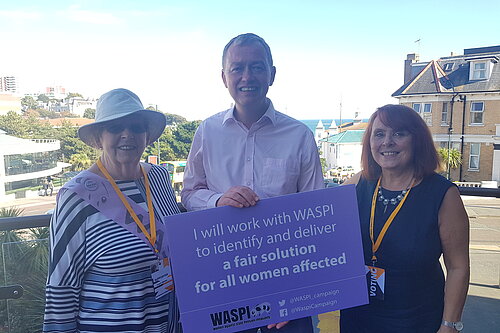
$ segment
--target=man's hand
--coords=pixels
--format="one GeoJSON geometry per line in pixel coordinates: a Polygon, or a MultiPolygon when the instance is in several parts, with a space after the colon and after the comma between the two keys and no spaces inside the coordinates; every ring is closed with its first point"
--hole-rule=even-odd
{"type": "Polygon", "coordinates": [[[283,327],[287,324],[288,324],[289,321],[284,321],[286,322],[279,322],[281,323],[267,325],[267,328],[270,329],[274,327],[277,329],[279,329],[283,327]]]}
{"type": "Polygon", "coordinates": [[[253,190],[248,187],[244,186],[233,186],[222,195],[218,200],[216,204],[217,207],[226,206],[231,206],[239,208],[254,206],[260,198],[257,195],[253,190]]]}

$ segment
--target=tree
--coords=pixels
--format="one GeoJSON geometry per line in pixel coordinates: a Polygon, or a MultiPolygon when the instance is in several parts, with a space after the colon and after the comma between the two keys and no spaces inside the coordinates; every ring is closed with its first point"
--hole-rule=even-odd
{"type": "Polygon", "coordinates": [[[201,121],[191,121],[177,125],[172,131],[172,135],[173,137],[171,142],[169,142],[174,152],[174,154],[177,160],[183,160],[187,159],[191,145],[195,132],[199,125],[201,121]]]}
{"type": "Polygon", "coordinates": [[[44,94],[40,94],[37,99],[37,101],[40,101],[46,104],[50,102],[50,101],[49,97],[44,94]]]}
{"type": "Polygon", "coordinates": [[[93,162],[86,154],[82,153],[78,153],[72,155],[69,161],[70,164],[72,164],[71,170],[74,171],[79,171],[87,169],[91,166],[93,162]]]}
{"type": "MultiPolygon", "coordinates": [[[[187,119],[182,116],[175,114],[163,112],[167,119],[167,126],[170,125],[178,124],[187,122],[187,119]]],[[[148,110],[158,111],[160,112],[162,111],[158,110],[156,106],[151,106],[151,105],[146,108],[148,110]]]]}
{"type": "Polygon", "coordinates": [[[167,119],[167,125],[171,125],[184,123],[187,122],[187,119],[179,115],[175,114],[168,113],[164,113],[167,119]]]}
{"type": "Polygon", "coordinates": [[[84,98],[83,97],[80,93],[73,93],[69,92],[66,97],[68,99],[76,97],[84,98]]]}
{"type": "Polygon", "coordinates": [[[41,118],[46,118],[53,119],[60,118],[60,114],[54,111],[52,111],[44,109],[37,109],[37,111],[39,114],[41,118]]]}
{"type": "Polygon", "coordinates": [[[327,161],[326,163],[326,158],[320,158],[321,168],[322,166],[322,172],[324,176],[327,172],[328,170],[327,161]]]}
{"type": "Polygon", "coordinates": [[[96,110],[92,108],[88,108],[86,109],[85,109],[83,117],[86,118],[91,119],[95,119],[95,114],[96,110]]]}
{"type": "Polygon", "coordinates": [[[64,120],[59,128],[55,132],[54,138],[59,140],[61,144],[60,150],[63,157],[63,161],[69,161],[74,154],[82,154],[86,155],[87,159],[94,160],[99,156],[98,150],[88,146],[79,139],[77,133],[77,128],[72,125],[68,120],[64,120]]]}
{"type": "MultiPolygon", "coordinates": [[[[45,304],[45,288],[49,255],[48,243],[49,231],[47,227],[30,229],[28,233],[24,230],[9,230],[0,232],[0,255],[3,260],[3,267],[0,271],[0,279],[2,284],[19,284],[23,286],[24,292],[22,298],[9,301],[8,310],[5,302],[0,302],[0,331],[4,332],[8,326],[8,331],[14,333],[39,332],[43,322],[43,316],[45,304]]],[[[16,217],[22,215],[24,210],[14,207],[0,209],[0,217],[16,217]]]]}
{"type": "Polygon", "coordinates": [[[445,171],[449,179],[449,170],[458,168],[462,163],[462,157],[460,152],[456,149],[452,148],[448,150],[447,148],[439,148],[438,150],[438,154],[444,164],[445,171]]]}
{"type": "Polygon", "coordinates": [[[11,111],[4,115],[0,116],[0,129],[2,129],[9,135],[10,135],[22,138],[53,138],[55,132],[53,128],[47,123],[40,120],[33,114],[28,114],[28,116],[22,116],[16,113],[11,111]]]}
{"type": "Polygon", "coordinates": [[[22,110],[25,111],[29,110],[30,109],[36,109],[38,105],[34,98],[30,96],[24,96],[21,100],[22,110]]]}
{"type": "Polygon", "coordinates": [[[169,142],[172,142],[173,138],[171,129],[167,128],[165,130],[157,141],[153,143],[145,149],[145,151],[143,155],[143,159],[146,160],[147,156],[154,155],[158,155],[158,146],[159,144],[160,158],[160,162],[168,161],[172,160],[176,160],[174,152],[169,142]]]}

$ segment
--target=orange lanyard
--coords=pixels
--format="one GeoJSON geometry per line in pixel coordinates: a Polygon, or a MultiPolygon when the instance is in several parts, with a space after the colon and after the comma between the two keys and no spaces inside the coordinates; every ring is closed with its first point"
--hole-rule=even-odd
{"type": "Polygon", "coordinates": [[[414,182],[413,180],[408,190],[405,194],[403,198],[389,217],[386,221],[380,233],[375,242],[374,235],[374,220],[375,210],[378,192],[380,185],[381,177],[379,177],[372,199],[371,213],[370,216],[370,237],[372,245],[372,260],[374,264],[378,260],[375,254],[379,247],[388,229],[392,223],[395,217],[398,213],[406,200],[409,194],[414,182]]]}
{"type": "Polygon", "coordinates": [[[141,222],[114,180],[103,165],[99,158],[96,163],[100,170],[111,184],[115,191],[131,216],[137,225],[143,233],[153,247],[156,253],[159,252],[156,248],[155,244],[156,242],[156,227],[154,213],[152,203],[152,199],[149,181],[148,176],[143,167],[141,165],[141,170],[144,176],[146,193],[146,198],[148,209],[150,225],[151,234],[147,231],[143,223],[141,222]]]}

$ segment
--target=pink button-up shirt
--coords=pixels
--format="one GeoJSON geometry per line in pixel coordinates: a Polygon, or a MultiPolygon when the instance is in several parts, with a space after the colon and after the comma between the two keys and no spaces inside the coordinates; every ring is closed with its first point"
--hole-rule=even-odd
{"type": "Polygon", "coordinates": [[[183,204],[189,211],[215,207],[217,200],[232,186],[241,185],[249,187],[261,198],[265,198],[323,188],[324,186],[318,150],[312,133],[305,124],[275,110],[271,102],[264,115],[248,129],[234,117],[233,108],[214,115],[201,123],[195,134],[184,174],[184,187],[181,195],[183,204]]]}

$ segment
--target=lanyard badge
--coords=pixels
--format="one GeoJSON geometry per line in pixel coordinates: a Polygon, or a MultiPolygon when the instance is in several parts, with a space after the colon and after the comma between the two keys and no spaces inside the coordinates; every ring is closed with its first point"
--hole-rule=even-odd
{"type": "Polygon", "coordinates": [[[413,179],[410,186],[403,198],[384,224],[381,231],[376,240],[374,236],[374,220],[377,197],[381,181],[381,177],[379,177],[372,199],[370,219],[370,237],[372,245],[372,266],[366,266],[366,270],[369,293],[369,296],[379,300],[383,300],[385,292],[385,269],[375,266],[377,259],[376,253],[380,246],[384,238],[387,231],[406,200],[414,183],[413,179]]]}

